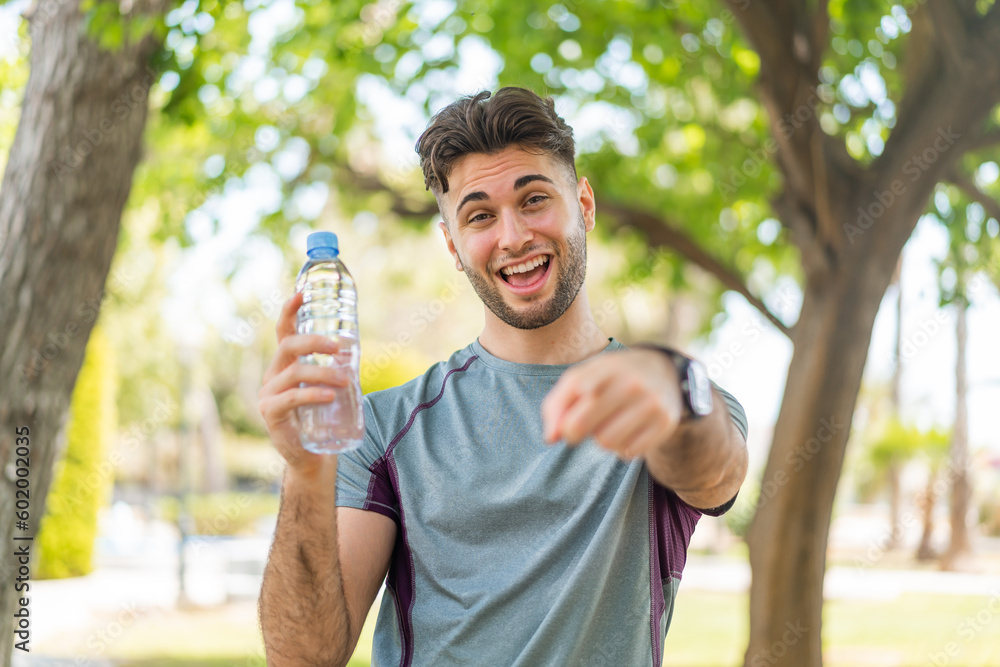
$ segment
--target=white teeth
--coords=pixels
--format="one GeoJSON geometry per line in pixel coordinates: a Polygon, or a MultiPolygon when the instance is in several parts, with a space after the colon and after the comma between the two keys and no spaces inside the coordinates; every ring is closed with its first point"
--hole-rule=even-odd
{"type": "Polygon", "coordinates": [[[523,273],[532,269],[544,263],[548,259],[548,255],[540,255],[532,260],[518,265],[505,267],[501,270],[504,275],[509,275],[517,273],[523,273]]]}

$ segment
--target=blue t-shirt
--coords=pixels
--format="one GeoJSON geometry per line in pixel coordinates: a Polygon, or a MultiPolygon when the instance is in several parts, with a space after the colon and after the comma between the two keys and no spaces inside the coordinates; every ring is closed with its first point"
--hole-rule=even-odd
{"type": "MultiPolygon", "coordinates": [[[[397,522],[397,536],[375,629],[373,665],[659,665],[690,537],[701,514],[652,478],[641,459],[625,463],[589,440],[574,448],[543,442],[540,404],[568,365],[521,364],[502,360],[486,352],[477,340],[405,385],[365,396],[366,438],[360,450],[338,456],[337,504],[381,513],[397,522]]],[[[738,401],[723,390],[733,420],[746,437],[746,418],[738,401]]],[[[625,349],[621,343],[611,339],[602,354],[625,349]]],[[[707,512],[721,515],[731,503],[707,512]]]]}

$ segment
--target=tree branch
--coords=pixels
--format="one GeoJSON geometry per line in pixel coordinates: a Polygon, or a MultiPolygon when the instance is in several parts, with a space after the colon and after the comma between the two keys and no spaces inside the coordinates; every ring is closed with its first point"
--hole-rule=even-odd
{"type": "Polygon", "coordinates": [[[830,0],[818,0],[815,14],[812,18],[813,29],[812,40],[812,66],[817,72],[822,63],[822,56],[824,52],[829,34],[829,27],[830,21],[828,4],[830,0]]]}
{"type": "Polygon", "coordinates": [[[879,247],[887,255],[897,253],[912,233],[912,224],[925,209],[927,200],[937,183],[947,179],[949,172],[976,138],[1000,99],[1000,68],[994,65],[996,57],[980,34],[964,32],[950,38],[967,42],[964,46],[968,53],[974,53],[981,66],[975,76],[962,75],[953,65],[939,36],[945,28],[930,11],[932,3],[938,13],[945,16],[956,11],[931,2],[918,6],[911,15],[913,27],[907,42],[906,93],[897,105],[896,122],[882,153],[867,168],[867,183],[851,206],[869,211],[871,206],[893,188],[903,192],[893,201],[891,219],[907,223],[887,224],[888,216],[866,232],[869,242],[852,247],[879,247]]]}
{"type": "MultiPolygon", "coordinates": [[[[739,293],[765,316],[780,332],[790,337],[791,329],[766,307],[761,299],[751,293],[743,280],[735,271],[719,262],[677,227],[648,213],[613,203],[600,203],[599,208],[613,216],[620,225],[631,227],[644,234],[651,246],[669,248],[714,276],[727,288],[739,293]]],[[[428,217],[439,212],[433,201],[415,202],[406,198],[400,193],[389,187],[374,175],[360,173],[345,165],[341,165],[341,173],[338,177],[341,183],[348,183],[359,192],[386,192],[392,196],[391,210],[402,217],[428,217]]]]}
{"type": "Polygon", "coordinates": [[[340,183],[349,184],[356,192],[384,192],[391,195],[391,211],[400,217],[409,218],[426,218],[440,213],[435,201],[429,195],[418,198],[408,197],[388,185],[377,175],[359,172],[347,165],[341,164],[337,178],[340,183]]]}
{"type": "Polygon", "coordinates": [[[828,230],[818,229],[818,223],[834,219],[829,213],[829,194],[817,191],[822,184],[825,156],[817,110],[821,103],[817,91],[818,75],[829,27],[828,0],[818,0],[811,9],[803,2],[789,2],[782,0],[728,0],[747,38],[761,58],[760,91],[768,115],[771,133],[778,146],[777,161],[785,182],[785,188],[800,204],[797,208],[810,213],[793,221],[781,220],[794,230],[800,247],[818,237],[826,237],[827,244],[837,244],[837,237],[828,230]]]}
{"type": "Polygon", "coordinates": [[[927,9],[932,20],[935,33],[944,53],[960,71],[967,71],[975,65],[971,60],[968,53],[969,33],[967,25],[961,9],[953,0],[930,0],[927,5],[927,9]]]}
{"type": "Polygon", "coordinates": [[[814,180],[813,187],[814,195],[817,238],[820,243],[827,244],[834,248],[839,247],[842,236],[837,228],[836,219],[829,196],[830,175],[828,171],[828,159],[825,153],[824,146],[826,136],[818,126],[813,130],[811,151],[814,180]]]}
{"type": "MultiPolygon", "coordinates": [[[[788,59],[791,40],[787,31],[780,21],[782,15],[779,9],[774,6],[775,3],[761,0],[726,0],[731,10],[738,19],[748,39],[761,58],[762,64],[761,71],[782,71],[780,64],[788,59]]],[[[795,20],[791,15],[785,18],[795,20]]]]}
{"type": "Polygon", "coordinates": [[[786,190],[771,200],[772,209],[785,226],[790,230],[792,241],[800,251],[802,263],[808,283],[819,285],[824,284],[830,278],[838,261],[838,255],[830,241],[820,237],[815,233],[816,219],[816,212],[803,210],[801,201],[786,190]]]}
{"type": "Polygon", "coordinates": [[[986,148],[994,147],[1000,144],[1000,129],[985,132],[977,137],[969,140],[967,144],[967,152],[972,152],[986,148]]]}
{"type": "Polygon", "coordinates": [[[983,206],[989,216],[995,218],[1000,222],[1000,202],[988,195],[978,188],[968,175],[960,172],[956,167],[948,173],[948,181],[957,186],[973,200],[983,206]]]}
{"type": "Polygon", "coordinates": [[[766,317],[778,330],[790,338],[792,329],[784,323],[765,305],[761,299],[751,293],[744,281],[735,271],[724,265],[708,253],[692,239],[679,230],[677,226],[646,212],[610,202],[603,202],[598,205],[599,209],[610,214],[618,220],[619,224],[631,227],[644,234],[651,246],[670,248],[715,277],[727,288],[741,294],[746,300],[766,317]]]}

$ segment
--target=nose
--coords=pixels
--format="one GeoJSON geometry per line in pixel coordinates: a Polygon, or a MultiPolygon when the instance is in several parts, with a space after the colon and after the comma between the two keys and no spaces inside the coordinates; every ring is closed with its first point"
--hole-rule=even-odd
{"type": "Polygon", "coordinates": [[[501,250],[510,254],[516,255],[524,248],[530,244],[533,239],[533,232],[523,218],[514,211],[504,210],[499,213],[499,232],[498,245],[501,250]]]}

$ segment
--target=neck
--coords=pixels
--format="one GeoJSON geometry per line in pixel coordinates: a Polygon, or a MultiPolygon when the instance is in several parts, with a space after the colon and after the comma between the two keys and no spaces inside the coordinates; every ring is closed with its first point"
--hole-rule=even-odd
{"type": "Polygon", "coordinates": [[[480,344],[491,354],[506,361],[530,364],[571,364],[593,356],[603,350],[608,345],[608,337],[600,330],[590,310],[584,286],[580,291],[569,308],[555,321],[543,327],[529,330],[517,329],[502,321],[487,308],[485,312],[485,326],[479,337],[480,344]]]}

